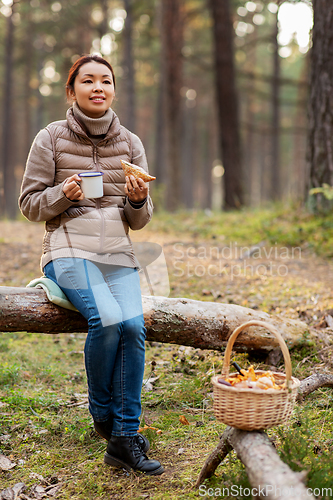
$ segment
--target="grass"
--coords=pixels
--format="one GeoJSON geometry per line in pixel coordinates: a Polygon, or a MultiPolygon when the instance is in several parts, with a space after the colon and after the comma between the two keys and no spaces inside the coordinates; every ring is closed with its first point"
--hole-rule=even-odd
{"type": "Polygon", "coordinates": [[[236,242],[240,245],[254,245],[264,241],[271,245],[278,244],[279,246],[298,247],[311,251],[325,258],[331,258],[333,254],[333,220],[331,214],[324,215],[310,214],[302,206],[277,204],[262,208],[245,208],[239,211],[227,213],[204,211],[180,211],[175,214],[161,211],[153,219],[149,227],[149,231],[169,232],[182,237],[188,236],[195,239],[221,239],[227,242],[236,242]]]}
{"type": "MultiPolygon", "coordinates": [[[[94,431],[86,404],[86,379],[82,354],[85,338],[82,334],[43,335],[19,332],[0,334],[0,452],[16,463],[15,468],[0,473],[0,491],[21,481],[27,485],[27,494],[34,484],[62,484],[57,497],[63,500],[104,500],[115,499],[183,500],[204,498],[194,486],[205,459],[214,448],[225,427],[215,419],[212,409],[211,376],[222,369],[222,353],[178,346],[147,343],[145,378],[158,377],[152,391],[142,393],[142,423],[152,428],[144,431],[151,442],[150,456],[159,459],[167,470],[161,477],[148,477],[111,468],[102,462],[106,444],[94,431]],[[183,424],[180,417],[186,417],[189,425],[183,424]]],[[[249,246],[265,241],[270,245],[301,247],[303,252],[316,253],[329,260],[331,254],[333,232],[330,217],[314,217],[295,207],[276,206],[271,208],[219,214],[204,212],[157,213],[145,233],[168,235],[168,241],[187,241],[194,245],[236,242],[240,245],[249,246]]],[[[224,281],[220,278],[177,276],[170,273],[171,295],[234,303],[292,317],[303,317],[313,326],[319,316],[333,306],[331,293],[324,283],[300,281],[300,276],[290,273],[286,278],[270,277],[265,278],[247,277],[224,281]],[[203,294],[203,289],[221,290],[221,298],[203,294]]],[[[307,397],[304,402],[297,405],[289,426],[270,429],[268,433],[281,457],[295,471],[308,470],[307,486],[313,488],[331,487],[333,474],[333,402],[331,389],[320,389],[307,397]]],[[[302,380],[314,371],[329,371],[329,353],[325,350],[329,336],[306,337],[291,353],[293,374],[302,380]]],[[[203,488],[218,494],[214,498],[236,498],[225,492],[233,486],[248,488],[249,484],[245,469],[232,451],[217,469],[215,475],[203,484],[203,488]]],[[[245,368],[252,364],[257,368],[268,368],[262,359],[250,359],[247,354],[236,354],[233,359],[245,368]]],[[[19,283],[25,279],[23,266],[17,270],[19,283]]],[[[38,275],[30,263],[29,271],[34,276],[38,275]]]]}
{"type": "MultiPolygon", "coordinates": [[[[0,451],[16,463],[16,467],[0,476],[0,490],[23,480],[29,489],[36,481],[35,473],[50,481],[57,481],[63,484],[59,494],[61,499],[170,499],[190,499],[199,497],[194,485],[206,456],[212,451],[224,429],[224,425],[216,421],[211,409],[211,376],[222,368],[221,354],[212,351],[204,352],[192,348],[155,344],[147,346],[146,378],[153,374],[158,377],[153,391],[143,393],[143,410],[142,423],[161,430],[159,435],[154,429],[145,431],[151,442],[151,455],[161,460],[167,471],[162,477],[154,478],[113,469],[103,464],[102,459],[106,443],[94,433],[91,419],[86,408],[76,404],[85,398],[86,383],[81,356],[75,353],[82,351],[84,340],[82,335],[47,336],[40,334],[2,334],[1,408],[0,451]],[[190,425],[180,423],[180,416],[185,416],[190,425]]],[[[312,395],[299,407],[292,420],[293,424],[290,428],[272,429],[268,433],[277,441],[281,457],[296,470],[309,470],[309,485],[330,486],[333,468],[331,455],[333,440],[332,418],[333,414],[333,400],[330,391],[323,389],[312,395]],[[317,474],[319,462],[322,475],[317,474]]],[[[233,485],[249,487],[249,483],[243,466],[232,451],[217,470],[215,476],[204,483],[204,488],[229,488],[233,485]]],[[[296,367],[299,359],[314,352],[308,347],[304,346],[295,352],[294,367],[295,375],[303,379],[306,369],[302,366],[296,367]]],[[[263,365],[244,354],[237,354],[234,359],[245,368],[255,361],[256,366],[263,365]]],[[[217,498],[229,498],[222,495],[217,498]]]]}

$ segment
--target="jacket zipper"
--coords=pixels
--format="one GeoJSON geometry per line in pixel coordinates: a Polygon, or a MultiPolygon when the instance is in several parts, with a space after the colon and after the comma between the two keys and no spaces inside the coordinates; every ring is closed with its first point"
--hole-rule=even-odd
{"type": "MultiPolygon", "coordinates": [[[[99,212],[101,219],[101,224],[100,245],[100,249],[99,253],[103,253],[103,249],[105,237],[105,221],[102,209],[101,208],[101,200],[99,197],[96,201],[96,207],[99,212]]],[[[96,172],[97,170],[98,172],[98,166],[99,166],[98,162],[97,153],[97,147],[93,142],[93,160],[96,172]]]]}

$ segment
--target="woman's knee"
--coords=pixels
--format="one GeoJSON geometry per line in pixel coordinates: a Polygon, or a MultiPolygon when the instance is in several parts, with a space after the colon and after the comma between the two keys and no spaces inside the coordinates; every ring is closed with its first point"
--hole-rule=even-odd
{"type": "Polygon", "coordinates": [[[146,329],[144,325],[144,320],[143,315],[141,315],[124,321],[123,326],[123,333],[126,338],[139,339],[139,340],[143,339],[144,340],[146,336],[146,329]]]}

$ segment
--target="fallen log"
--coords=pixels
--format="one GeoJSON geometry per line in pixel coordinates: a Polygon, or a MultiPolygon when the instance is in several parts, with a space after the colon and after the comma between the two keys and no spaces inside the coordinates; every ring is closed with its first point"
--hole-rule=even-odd
{"type": "MultiPolygon", "coordinates": [[[[238,457],[245,466],[249,479],[252,488],[258,492],[257,498],[292,500],[300,500],[304,498],[314,498],[305,487],[306,472],[295,473],[281,460],[265,432],[255,431],[244,431],[230,427],[227,427],[220,439],[219,443],[206,460],[197,480],[195,487],[199,488],[203,481],[213,475],[216,469],[233,448],[236,452],[238,457]]],[[[316,373],[300,382],[298,401],[320,387],[333,387],[333,375],[316,373]]]]}
{"type": "Polygon", "coordinates": [[[296,400],[298,401],[302,401],[304,397],[319,388],[324,387],[329,387],[333,389],[333,375],[325,374],[321,374],[316,372],[302,381],[299,388],[298,393],[296,400]]]}
{"type": "MultiPolygon", "coordinates": [[[[289,348],[294,346],[301,341],[308,328],[304,322],[277,316],[271,316],[267,313],[231,304],[198,301],[185,298],[171,298],[151,296],[143,296],[145,323],[147,330],[146,340],[192,346],[203,349],[221,349],[225,346],[230,335],[235,328],[241,324],[250,320],[270,321],[282,334],[289,348]]],[[[57,306],[49,302],[43,289],[34,288],[0,287],[0,332],[10,332],[23,331],[49,334],[83,332],[87,332],[87,322],[80,314],[57,306]]],[[[268,352],[278,347],[278,343],[275,337],[260,327],[250,327],[238,337],[235,346],[235,350],[246,352],[268,352]]]]}
{"type": "Polygon", "coordinates": [[[304,483],[306,476],[306,472],[295,473],[279,457],[272,443],[264,432],[254,431],[245,431],[231,427],[227,427],[223,434],[217,447],[207,460],[199,476],[196,486],[202,488],[201,484],[206,477],[213,474],[216,465],[222,461],[232,448],[236,451],[238,457],[245,466],[252,489],[251,491],[253,498],[264,498],[268,500],[300,500],[306,498],[313,499],[315,498],[307,489],[304,483]]]}

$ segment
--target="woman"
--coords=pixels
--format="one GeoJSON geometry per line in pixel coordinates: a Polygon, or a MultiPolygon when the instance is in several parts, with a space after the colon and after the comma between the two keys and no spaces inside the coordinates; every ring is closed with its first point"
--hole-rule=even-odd
{"type": "Polygon", "coordinates": [[[41,265],[45,275],[59,285],[72,303],[88,321],[88,333],[84,349],[90,409],[96,431],[109,441],[103,461],[111,465],[141,471],[151,475],[160,474],[165,470],[158,461],[148,459],[145,453],[149,448],[149,441],[138,433],[141,404],[141,391],[144,368],[145,332],[137,262],[128,233],[129,228],[136,230],[145,226],[152,217],[152,204],[146,183],[132,176],[124,178],[120,160],[126,160],[147,170],[146,156],[140,139],[122,126],[111,107],[115,94],[115,80],[112,67],[107,61],[95,54],[79,58],[70,69],[66,87],[67,97],[74,103],[67,111],[66,120],[51,123],[36,136],[29,155],[22,185],[19,203],[23,215],[32,221],[46,221],[41,265]],[[86,199],[82,191],[80,172],[99,171],[103,173],[104,196],[97,199],[86,199]]]}

